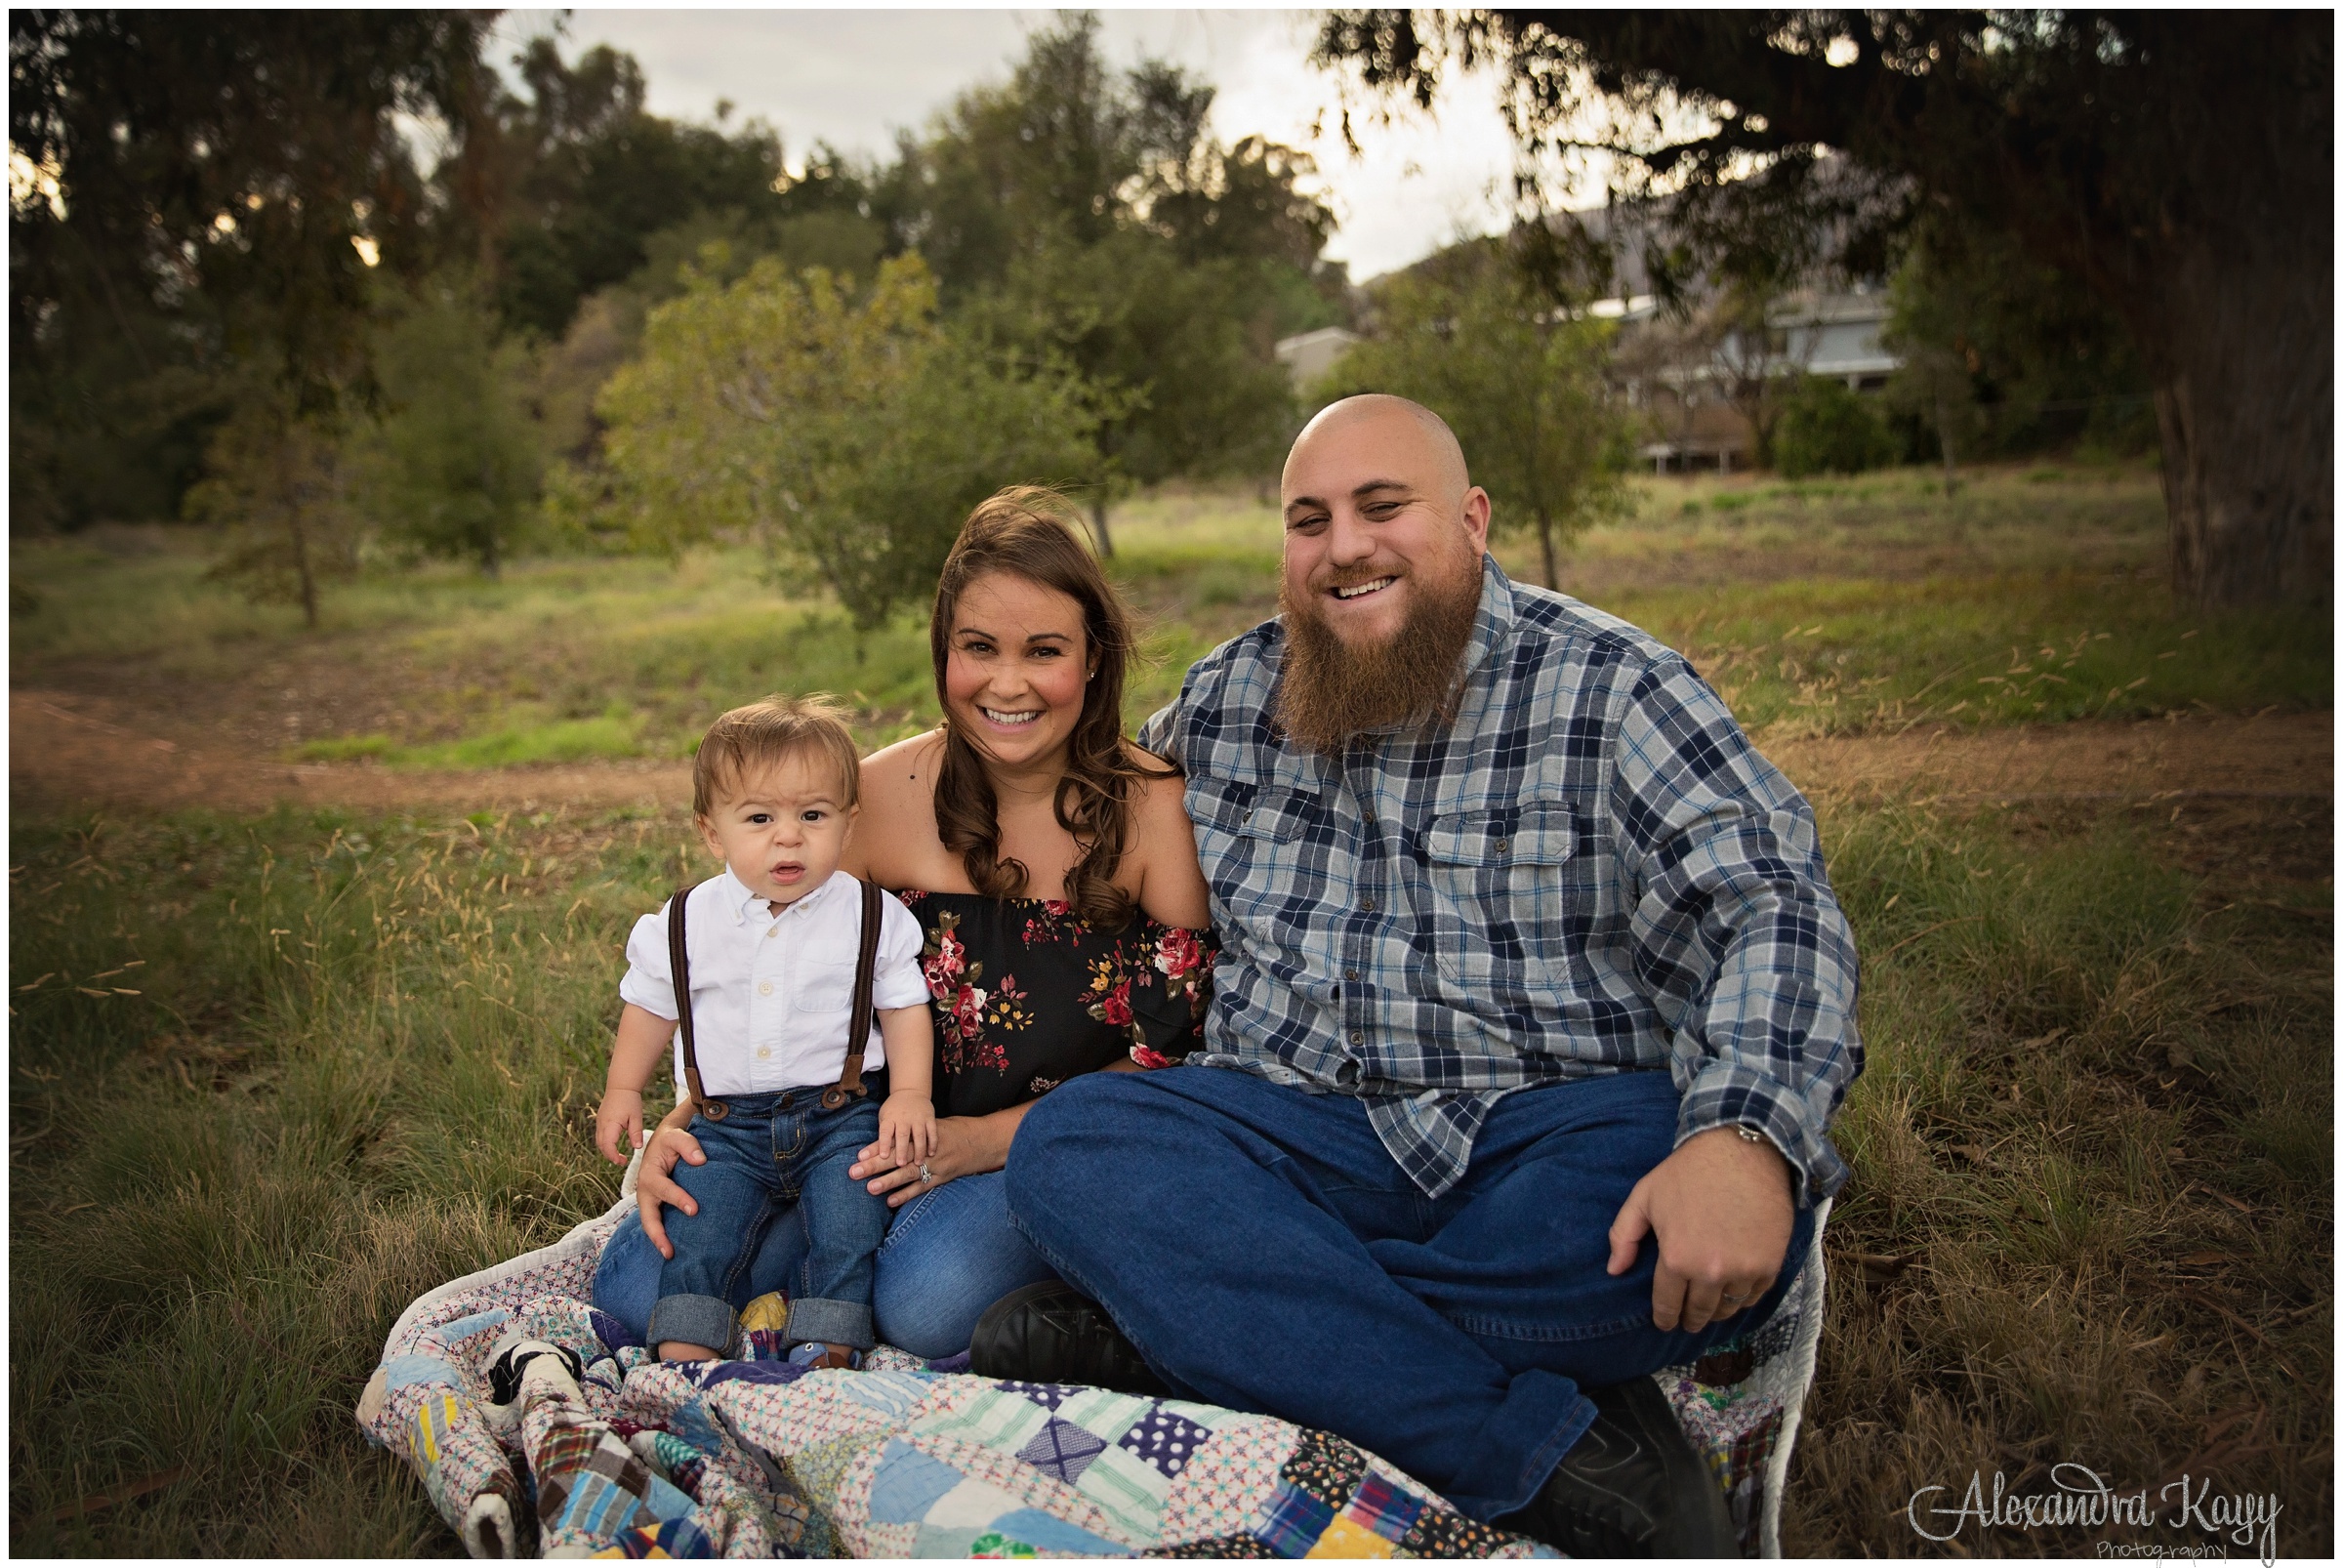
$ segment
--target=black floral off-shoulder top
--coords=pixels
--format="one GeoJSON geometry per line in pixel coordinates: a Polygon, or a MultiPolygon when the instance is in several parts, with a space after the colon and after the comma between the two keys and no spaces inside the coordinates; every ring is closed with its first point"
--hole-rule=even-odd
{"type": "Polygon", "coordinates": [[[1119,933],[1103,933],[1076,916],[1065,901],[912,890],[895,893],[921,923],[925,938],[921,962],[931,993],[936,1030],[936,1114],[985,1115],[1035,1098],[1066,1080],[1127,1056],[1145,1068],[1172,1065],[1200,1045],[1216,945],[1212,933],[1165,926],[1139,915],[1119,933]]]}

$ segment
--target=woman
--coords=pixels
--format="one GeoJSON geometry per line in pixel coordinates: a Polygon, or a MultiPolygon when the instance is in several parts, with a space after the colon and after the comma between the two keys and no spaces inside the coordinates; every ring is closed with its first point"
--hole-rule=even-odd
{"type": "MultiPolygon", "coordinates": [[[[996,495],[971,514],[942,570],[929,633],[942,725],[864,760],[861,809],[843,866],[897,892],[922,922],[937,1025],[937,1152],[923,1166],[892,1167],[868,1149],[851,1172],[896,1210],[877,1262],[874,1308],[881,1340],[931,1358],[966,1349],[977,1316],[1004,1294],[1053,1275],[1007,1220],[1002,1173],[1016,1127],[1035,1098],[1080,1072],[1156,1067],[1180,1058],[1199,1040],[1212,956],[1206,894],[1176,771],[1122,737],[1120,713],[1132,640],[1129,616],[1053,492],[1018,486],[996,495]]],[[[657,1289],[660,1205],[691,1203],[667,1175],[678,1159],[701,1160],[680,1106],[651,1142],[638,1176],[639,1212],[611,1239],[595,1281],[596,1304],[639,1332],[657,1289]]],[[[800,1237],[776,1225],[738,1293],[741,1300],[786,1286],[800,1237]]]]}

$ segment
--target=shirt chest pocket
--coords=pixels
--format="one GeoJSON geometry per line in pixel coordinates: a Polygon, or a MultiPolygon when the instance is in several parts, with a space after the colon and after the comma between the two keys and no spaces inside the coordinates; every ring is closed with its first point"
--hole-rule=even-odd
{"type": "Polygon", "coordinates": [[[1192,778],[1187,800],[1197,833],[1200,856],[1211,889],[1229,920],[1254,940],[1281,946],[1292,931],[1295,894],[1323,888],[1329,846],[1325,804],[1318,795],[1275,786],[1199,776],[1192,778]]]}
{"type": "Polygon", "coordinates": [[[1549,999],[1568,988],[1566,946],[1574,914],[1573,874],[1580,852],[1578,817],[1565,803],[1532,800],[1497,807],[1444,812],[1429,820],[1422,836],[1436,966],[1444,977],[1488,1000],[1549,999]]]}
{"type": "Polygon", "coordinates": [[[851,1005],[854,970],[852,965],[809,963],[800,966],[794,978],[791,1001],[794,1011],[808,1013],[845,1013],[851,1005]]]}

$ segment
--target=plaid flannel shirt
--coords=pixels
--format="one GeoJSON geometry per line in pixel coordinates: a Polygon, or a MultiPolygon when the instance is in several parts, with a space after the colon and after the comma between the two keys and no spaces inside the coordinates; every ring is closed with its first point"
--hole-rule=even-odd
{"type": "Polygon", "coordinates": [[[1857,962],[1848,927],[1828,886],[1810,805],[1752,747],[1720,700],[1681,656],[1625,623],[1560,595],[1513,583],[1489,558],[1453,722],[1362,737],[1338,760],[1293,747],[1271,722],[1285,630],[1270,621],[1214,649],[1190,670],[1178,698],[1145,725],[1140,743],[1180,763],[1222,948],[1199,1064],[1237,1068],[1308,1090],[1359,1095],[1384,1147],[1422,1191],[1437,1197],[1461,1177],[1477,1132],[1498,1099],[1516,1088],[1623,1070],[1668,1067],[1681,1097],[1677,1140],[1721,1125],[1757,1129],[1788,1159],[1803,1203],[1836,1191],[1847,1176],[1826,1127],[1863,1059],[1855,1022],[1857,962]]]}

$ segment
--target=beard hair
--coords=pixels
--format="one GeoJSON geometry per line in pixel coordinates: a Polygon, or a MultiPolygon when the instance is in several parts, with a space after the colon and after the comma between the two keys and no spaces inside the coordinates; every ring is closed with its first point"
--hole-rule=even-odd
{"type": "Polygon", "coordinates": [[[1278,721],[1295,743],[1324,755],[1338,756],[1354,737],[1371,730],[1446,718],[1452,713],[1460,663],[1477,618],[1483,575],[1477,569],[1459,573],[1452,587],[1411,574],[1416,599],[1396,634],[1385,641],[1360,646],[1347,645],[1331,630],[1314,600],[1298,605],[1288,589],[1280,585],[1287,636],[1277,708],[1278,721]]]}

